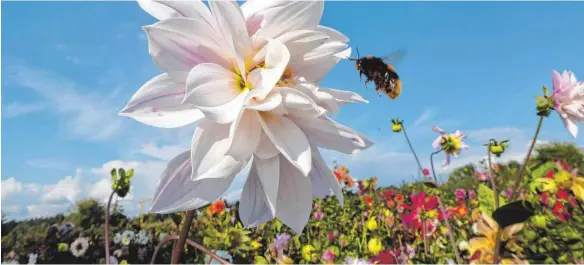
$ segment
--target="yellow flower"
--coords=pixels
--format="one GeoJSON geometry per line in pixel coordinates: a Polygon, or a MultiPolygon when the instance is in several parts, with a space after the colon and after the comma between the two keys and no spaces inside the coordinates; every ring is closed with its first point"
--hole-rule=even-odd
{"type": "Polygon", "coordinates": [[[123,260],[118,264],[128,264],[127,260],[123,260]]]}
{"type": "Polygon", "coordinates": [[[382,241],[377,238],[373,238],[369,240],[368,245],[368,249],[371,253],[375,255],[382,251],[383,249],[383,247],[381,242],[382,241]]]}
{"type": "Polygon", "coordinates": [[[374,217],[373,217],[369,219],[366,225],[367,229],[372,230],[376,230],[378,227],[377,223],[374,217]]]}
{"type": "Polygon", "coordinates": [[[443,227],[440,228],[440,233],[444,236],[448,235],[448,228],[443,226],[443,227]]]}
{"type": "Polygon", "coordinates": [[[251,244],[252,249],[256,250],[257,249],[258,249],[263,245],[257,241],[252,241],[251,244]]]}
{"type": "Polygon", "coordinates": [[[304,260],[309,261],[313,260],[312,259],[312,252],[314,249],[314,247],[310,245],[307,245],[302,248],[301,252],[304,259],[304,260]]]}
{"type": "Polygon", "coordinates": [[[402,128],[402,124],[393,124],[392,127],[392,131],[398,133],[396,132],[401,132],[402,128]]]}
{"type": "Polygon", "coordinates": [[[565,170],[561,170],[554,175],[554,179],[559,186],[564,189],[568,189],[571,188],[572,184],[572,174],[569,172],[565,170]]]}
{"type": "MultiPolygon", "coordinates": [[[[468,249],[470,254],[473,255],[476,251],[480,251],[480,256],[477,263],[482,264],[488,264],[493,263],[494,256],[494,251],[496,239],[496,235],[499,228],[498,224],[487,214],[484,212],[481,213],[481,220],[477,224],[477,232],[483,236],[473,238],[470,240],[468,249]]],[[[508,241],[507,245],[514,245],[514,241],[513,236],[523,228],[523,224],[514,224],[503,229],[502,237],[502,241],[508,241]]]]}
{"type": "Polygon", "coordinates": [[[432,219],[437,217],[438,215],[437,211],[435,210],[431,210],[426,213],[429,218],[432,219]]]}
{"type": "Polygon", "coordinates": [[[294,261],[289,257],[284,255],[282,256],[277,259],[277,263],[280,264],[294,264],[294,261]]]}
{"type": "Polygon", "coordinates": [[[584,177],[578,177],[578,170],[574,169],[570,172],[565,170],[562,164],[558,162],[557,167],[561,169],[554,175],[554,179],[557,183],[559,187],[572,190],[577,199],[584,201],[584,177]]]}
{"type": "Polygon", "coordinates": [[[388,217],[389,216],[391,215],[391,211],[386,209],[384,212],[384,216],[388,217]]]}

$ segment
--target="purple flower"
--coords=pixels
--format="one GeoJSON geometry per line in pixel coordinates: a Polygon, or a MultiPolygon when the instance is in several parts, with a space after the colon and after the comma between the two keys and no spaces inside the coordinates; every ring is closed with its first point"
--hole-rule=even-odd
{"type": "Polygon", "coordinates": [[[468,190],[468,196],[470,200],[472,200],[476,198],[476,194],[474,190],[468,190]]]}
{"type": "Polygon", "coordinates": [[[333,262],[335,257],[334,253],[330,250],[328,250],[328,249],[324,251],[321,257],[324,262],[333,262]]]}
{"type": "Polygon", "coordinates": [[[274,240],[274,246],[278,252],[280,252],[287,247],[290,239],[290,235],[287,233],[282,233],[284,234],[279,234],[274,240]]]}
{"type": "Polygon", "coordinates": [[[231,218],[231,223],[234,224],[236,220],[235,216],[231,218]]]}
{"type": "Polygon", "coordinates": [[[314,218],[319,221],[323,219],[324,217],[324,213],[320,211],[318,211],[314,213],[314,218]]]}
{"type": "Polygon", "coordinates": [[[459,199],[464,199],[466,196],[466,191],[463,189],[457,189],[455,193],[456,193],[456,198],[459,199]]]}

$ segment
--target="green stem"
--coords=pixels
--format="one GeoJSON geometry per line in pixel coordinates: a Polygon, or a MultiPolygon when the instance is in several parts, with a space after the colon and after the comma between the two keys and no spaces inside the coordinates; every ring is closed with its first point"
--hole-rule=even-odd
{"type": "MultiPolygon", "coordinates": [[[[490,180],[494,196],[495,208],[495,209],[499,208],[499,196],[497,190],[492,167],[492,162],[490,149],[490,145],[488,145],[487,148],[488,155],[489,179],[490,180]]],[[[500,248],[502,232],[504,230],[498,229],[496,236],[495,246],[494,251],[494,264],[498,264],[499,260],[500,248]]]]}
{"type": "Polygon", "coordinates": [[[420,161],[411,143],[407,134],[405,126],[402,123],[402,127],[404,134],[404,135],[411,150],[411,151],[415,158],[419,168],[420,172],[424,173],[423,172],[423,169],[421,165],[420,161]]]}
{"type": "Polygon", "coordinates": [[[514,200],[519,194],[518,188],[519,188],[521,181],[522,176],[526,168],[529,161],[529,159],[535,146],[535,144],[539,134],[545,117],[544,116],[540,116],[540,117],[536,131],[528,152],[524,160],[521,168],[516,177],[514,185],[512,191],[513,193],[509,201],[510,202],[514,201],[514,200]]]}
{"type": "MultiPolygon", "coordinates": [[[[457,264],[463,264],[461,257],[456,244],[456,240],[454,237],[454,231],[451,224],[447,214],[446,208],[442,202],[441,198],[438,198],[438,203],[446,224],[448,231],[449,238],[454,251],[457,262],[457,264]]],[[[439,150],[437,151],[432,153],[430,156],[431,167],[433,176],[437,186],[439,187],[437,179],[435,172],[433,160],[433,156],[441,152],[443,150],[439,150]]]]}

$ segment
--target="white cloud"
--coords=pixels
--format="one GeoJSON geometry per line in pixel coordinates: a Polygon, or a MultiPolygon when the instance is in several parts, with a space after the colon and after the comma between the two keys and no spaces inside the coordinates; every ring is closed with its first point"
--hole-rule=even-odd
{"type": "Polygon", "coordinates": [[[436,115],[436,111],[433,109],[427,109],[412,123],[411,127],[416,127],[435,117],[436,115]]]}
{"type": "Polygon", "coordinates": [[[164,145],[159,147],[155,144],[151,143],[149,144],[143,145],[139,152],[140,153],[147,155],[151,157],[156,158],[163,160],[170,160],[175,157],[179,154],[189,149],[180,145],[164,145]]]}
{"type": "Polygon", "coordinates": [[[39,158],[37,159],[33,159],[29,160],[26,162],[28,166],[47,169],[67,169],[71,167],[71,166],[67,161],[58,159],[50,158],[39,158]]]}
{"type": "Polygon", "coordinates": [[[44,204],[38,204],[28,205],[27,208],[28,213],[29,217],[35,218],[52,216],[59,213],[62,213],[66,212],[71,205],[67,203],[55,204],[48,204],[42,203],[44,204]]]}
{"type": "Polygon", "coordinates": [[[13,118],[41,111],[46,109],[48,107],[44,103],[36,102],[32,103],[13,102],[2,105],[2,118],[13,118]]]}
{"type": "Polygon", "coordinates": [[[11,177],[6,180],[1,181],[1,199],[5,199],[12,195],[12,194],[19,193],[22,191],[22,183],[18,181],[13,177],[11,177]]]}
{"type": "Polygon", "coordinates": [[[80,85],[72,81],[45,70],[28,67],[20,61],[13,59],[3,71],[9,81],[30,89],[42,97],[58,114],[63,115],[62,119],[65,127],[65,131],[70,132],[74,135],[94,140],[107,139],[111,137],[120,131],[122,124],[122,120],[117,116],[118,108],[111,104],[111,100],[104,96],[96,93],[89,92],[80,85]]]}
{"type": "Polygon", "coordinates": [[[73,203],[81,192],[81,183],[80,178],[81,170],[78,170],[75,177],[67,176],[59,181],[57,184],[45,187],[46,191],[42,197],[42,202],[57,202],[67,200],[73,203]]]}

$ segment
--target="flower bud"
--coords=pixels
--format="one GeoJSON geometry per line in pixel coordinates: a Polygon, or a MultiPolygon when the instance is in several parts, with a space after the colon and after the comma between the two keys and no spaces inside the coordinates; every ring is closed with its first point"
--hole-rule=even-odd
{"type": "Polygon", "coordinates": [[[377,238],[373,238],[369,240],[368,245],[368,249],[371,253],[375,255],[382,251],[383,247],[381,242],[382,241],[377,238]]]}
{"type": "Polygon", "coordinates": [[[403,128],[402,124],[393,124],[392,127],[392,131],[398,133],[396,132],[401,132],[402,128],[403,128]]]}
{"type": "Polygon", "coordinates": [[[546,218],[545,216],[541,215],[536,215],[534,216],[533,216],[531,221],[534,226],[541,229],[547,229],[546,218]]]}

